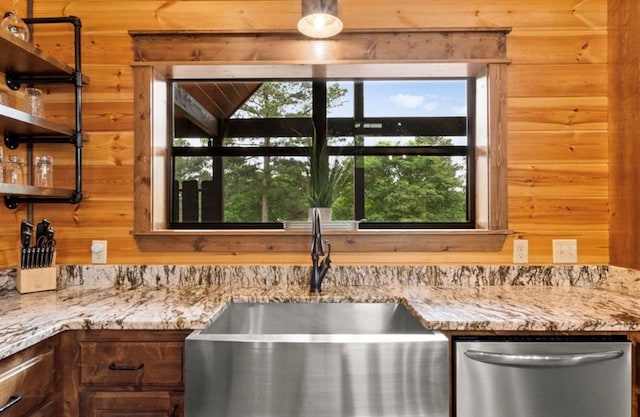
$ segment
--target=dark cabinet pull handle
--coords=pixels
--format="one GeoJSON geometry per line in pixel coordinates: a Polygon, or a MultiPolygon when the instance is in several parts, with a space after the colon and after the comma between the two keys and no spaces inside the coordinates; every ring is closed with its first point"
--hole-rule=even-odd
{"type": "Polygon", "coordinates": [[[11,408],[11,407],[17,403],[22,400],[22,397],[18,395],[12,395],[14,396],[10,396],[8,401],[5,405],[0,408],[0,413],[2,413],[6,411],[11,408]]]}
{"type": "Polygon", "coordinates": [[[175,404],[172,409],[170,415],[170,417],[177,417],[178,406],[179,405],[175,404]]]}
{"type": "Polygon", "coordinates": [[[135,366],[122,366],[118,365],[114,362],[110,364],[109,364],[108,368],[109,370],[118,371],[136,371],[141,369],[144,367],[144,363],[140,363],[139,365],[135,366]]]}

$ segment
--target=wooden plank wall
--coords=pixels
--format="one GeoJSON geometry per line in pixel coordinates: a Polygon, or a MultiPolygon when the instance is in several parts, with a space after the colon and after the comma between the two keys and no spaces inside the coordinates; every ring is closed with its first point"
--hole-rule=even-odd
{"type": "Polygon", "coordinates": [[[640,228],[640,195],[637,190],[640,179],[640,144],[637,139],[640,128],[640,120],[637,115],[640,110],[640,79],[638,72],[640,65],[640,3],[635,1],[617,0],[609,0],[609,31],[608,35],[609,53],[609,81],[610,135],[609,140],[610,152],[610,203],[611,209],[610,232],[610,263],[636,269],[640,268],[640,236],[637,232],[640,228]]]}
{"type": "MultiPolygon", "coordinates": [[[[577,238],[580,264],[608,263],[608,231],[607,0],[460,0],[449,2],[437,0],[340,0],[340,13],[346,28],[384,28],[512,26],[507,52],[513,63],[508,69],[509,169],[509,225],[515,237],[529,239],[530,262],[538,265],[552,263],[551,242],[554,238],[577,238]]],[[[237,255],[140,253],[130,235],[133,219],[133,141],[131,43],[127,30],[166,29],[266,30],[295,28],[301,0],[33,0],[35,16],[77,15],[83,22],[84,71],[92,80],[84,92],[84,123],[91,140],[85,145],[84,184],[86,198],[80,205],[35,205],[34,218],[48,217],[58,229],[58,261],[63,264],[90,263],[89,245],[92,239],[108,239],[108,263],[129,263],[308,263],[307,250],[289,254],[241,254],[237,255]]],[[[512,263],[512,243],[510,238],[500,253],[388,253],[334,254],[334,262],[343,264],[488,263],[512,263]]],[[[0,265],[15,265],[18,221],[27,215],[23,207],[15,211],[0,208],[0,265]]],[[[71,39],[63,28],[52,27],[35,34],[36,44],[71,63],[71,39]]],[[[57,121],[70,122],[69,95],[49,94],[46,101],[48,116],[57,121]]],[[[56,159],[56,181],[67,181],[72,153],[50,149],[56,159]]],[[[0,5],[9,8],[9,0],[0,0],[0,5]]]]}

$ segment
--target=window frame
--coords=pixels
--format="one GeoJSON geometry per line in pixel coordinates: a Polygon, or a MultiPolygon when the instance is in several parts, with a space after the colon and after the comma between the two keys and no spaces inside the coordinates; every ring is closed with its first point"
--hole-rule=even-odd
{"type": "MultiPolygon", "coordinates": [[[[171,140],[169,145],[170,171],[174,182],[169,191],[171,203],[167,223],[168,229],[241,230],[251,229],[270,230],[284,229],[285,225],[282,221],[262,222],[224,222],[224,169],[214,167],[225,157],[239,156],[258,157],[309,156],[310,146],[262,146],[222,145],[226,137],[311,137],[314,126],[327,125],[326,134],[318,139],[328,141],[329,137],[384,136],[397,136],[397,125],[408,131],[400,137],[423,136],[463,136],[467,138],[465,145],[413,146],[394,145],[378,147],[350,145],[326,145],[330,156],[364,157],[371,156],[402,156],[411,155],[429,157],[462,157],[466,159],[464,221],[435,222],[357,221],[368,217],[365,210],[366,188],[363,182],[365,172],[353,165],[354,191],[354,213],[355,227],[359,229],[475,229],[475,113],[475,80],[469,77],[425,78],[416,77],[409,79],[355,79],[271,80],[267,79],[233,80],[211,79],[213,83],[260,82],[308,82],[313,84],[312,104],[309,108],[326,107],[327,84],[336,81],[353,83],[354,90],[354,117],[328,117],[326,110],[310,117],[264,118],[232,118],[218,122],[225,124],[224,133],[214,137],[188,137],[201,141],[206,140],[208,144],[201,146],[178,146],[171,140]],[[396,81],[431,82],[455,81],[465,83],[467,113],[463,116],[418,116],[408,117],[386,116],[365,116],[364,86],[368,82],[396,81]],[[203,212],[200,221],[174,220],[175,211],[180,211],[178,195],[180,189],[175,182],[175,160],[180,157],[196,157],[211,158],[214,165],[206,203],[202,183],[196,191],[203,208],[208,205],[211,220],[206,220],[203,212]],[[363,127],[371,124],[379,124],[384,127],[363,127]]],[[[182,80],[171,80],[176,85],[182,80]]]]}
{"type": "Polygon", "coordinates": [[[387,230],[325,231],[335,251],[365,252],[468,251],[499,251],[510,232],[507,225],[506,116],[506,71],[509,61],[506,57],[506,37],[510,28],[474,28],[470,29],[403,30],[366,32],[360,31],[346,32],[328,41],[309,40],[294,32],[278,33],[267,32],[237,33],[203,32],[130,32],[134,46],[134,120],[135,150],[134,181],[134,223],[133,234],[141,251],[200,251],[229,253],[248,252],[296,252],[308,246],[308,233],[303,231],[257,230],[172,230],[167,228],[167,181],[172,180],[168,174],[167,123],[168,108],[167,99],[168,80],[187,76],[193,79],[214,78],[203,74],[224,73],[237,77],[256,76],[266,70],[288,70],[290,79],[303,72],[315,77],[332,72],[378,69],[386,64],[393,64],[394,72],[415,66],[434,75],[458,73],[476,78],[477,93],[488,100],[486,105],[477,108],[476,162],[478,167],[476,185],[476,228],[468,230],[387,230]]]}

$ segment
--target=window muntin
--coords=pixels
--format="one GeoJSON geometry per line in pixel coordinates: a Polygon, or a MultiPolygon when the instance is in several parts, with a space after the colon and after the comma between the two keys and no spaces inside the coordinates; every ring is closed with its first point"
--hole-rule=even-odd
{"type": "MultiPolygon", "coordinates": [[[[458,114],[467,107],[474,84],[467,79],[449,80],[403,80],[327,81],[327,90],[342,93],[333,99],[325,98],[326,106],[327,141],[332,156],[351,166],[352,178],[340,192],[333,210],[333,220],[366,220],[360,223],[360,228],[475,228],[473,188],[473,164],[474,140],[466,132],[472,132],[473,117],[458,114]],[[422,116],[408,116],[389,105],[412,86],[414,104],[420,100],[415,98],[417,93],[441,91],[438,83],[447,84],[453,93],[448,110],[439,109],[440,115],[433,112],[440,106],[426,105],[419,110],[422,116]],[[429,166],[439,166],[449,175],[445,179],[431,175],[435,182],[429,180],[429,166]],[[381,110],[366,100],[366,91],[375,92],[381,110]],[[422,172],[411,172],[410,166],[421,166],[422,172]],[[385,89],[388,101],[378,99],[385,89]]],[[[283,220],[306,220],[308,211],[305,199],[306,176],[309,170],[308,157],[312,140],[310,135],[313,101],[301,100],[311,83],[293,82],[289,84],[277,81],[287,85],[282,91],[293,92],[292,104],[260,113],[253,102],[224,122],[228,137],[219,138],[174,139],[172,148],[173,174],[171,228],[281,228],[283,220]],[[193,172],[186,175],[177,169],[180,165],[202,166],[202,158],[210,162],[211,179],[204,179],[195,191],[197,195],[185,199],[183,185],[187,181],[187,191],[194,193],[193,172]],[[186,203],[198,206],[199,216],[185,219],[182,213],[195,211],[180,207],[186,203]]],[[[272,87],[270,81],[263,81],[261,89],[272,87]]],[[[263,95],[258,101],[269,102],[263,95]]]]}

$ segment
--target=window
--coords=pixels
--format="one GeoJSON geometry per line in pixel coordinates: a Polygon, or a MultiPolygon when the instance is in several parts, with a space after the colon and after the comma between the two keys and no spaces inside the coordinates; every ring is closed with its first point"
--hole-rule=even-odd
{"type": "MultiPolygon", "coordinates": [[[[313,175],[310,157],[314,138],[329,150],[331,169],[342,178],[332,212],[333,220],[360,220],[359,228],[474,228],[475,202],[473,195],[474,171],[474,122],[475,82],[467,78],[451,79],[274,81],[268,80],[249,80],[259,86],[254,90],[246,90],[246,98],[237,93],[243,104],[225,118],[218,119],[219,135],[212,137],[184,121],[175,124],[172,146],[172,206],[170,224],[172,228],[282,228],[285,220],[306,220],[309,206],[309,177],[313,175]],[[315,131],[321,133],[313,136],[314,126],[327,127],[315,131]]],[[[236,90],[244,82],[217,80],[197,84],[204,91],[236,90]]],[[[180,88],[180,81],[174,81],[174,90],[180,88]]],[[[220,105],[209,100],[211,107],[220,105]]]]}
{"type": "MultiPolygon", "coordinates": [[[[251,222],[246,216],[233,221],[222,209],[229,199],[208,199],[221,209],[196,210],[189,219],[179,206],[183,191],[179,188],[173,199],[174,158],[192,158],[191,162],[210,166],[212,183],[223,178],[217,170],[225,168],[213,158],[266,157],[257,152],[232,126],[259,124],[270,122],[236,117],[243,102],[214,100],[228,117],[209,112],[188,111],[196,120],[188,124],[207,133],[194,136],[180,133],[175,137],[186,141],[174,147],[168,97],[183,98],[181,108],[199,106],[179,91],[173,91],[172,80],[179,80],[181,89],[189,90],[203,80],[217,80],[238,89],[256,89],[266,82],[280,82],[288,80],[353,83],[353,102],[357,101],[358,82],[362,84],[362,106],[354,105],[354,114],[339,115],[324,107],[327,131],[316,136],[325,138],[336,160],[353,164],[353,219],[358,219],[357,210],[363,210],[368,224],[379,223],[370,231],[363,222],[357,231],[330,231],[333,250],[358,252],[427,251],[481,251],[500,250],[507,236],[506,113],[506,36],[510,29],[502,28],[437,30],[404,30],[344,33],[328,41],[316,41],[285,33],[131,32],[134,41],[135,179],[134,235],[141,251],[203,251],[233,253],[242,252],[296,252],[308,246],[307,232],[271,229],[275,217],[269,212],[266,222],[251,222]],[[403,215],[375,217],[375,211],[367,199],[374,190],[365,183],[386,177],[372,174],[375,162],[390,159],[408,159],[440,158],[456,165],[457,180],[464,179],[465,218],[418,219],[419,228],[411,228],[412,220],[403,215]],[[445,132],[435,134],[417,133],[381,136],[365,129],[388,129],[384,122],[391,119],[400,120],[404,128],[411,124],[400,116],[378,112],[367,104],[366,96],[375,92],[375,83],[413,81],[429,82],[436,80],[461,82],[468,96],[465,133],[445,132]],[[369,163],[363,192],[358,196],[358,173],[363,161],[369,163]],[[352,123],[351,132],[341,130],[340,118],[359,119],[356,109],[362,112],[362,124],[352,123]],[[446,138],[448,144],[419,143],[408,145],[408,140],[423,138],[446,138]],[[202,223],[235,223],[234,228],[198,229],[202,223]],[[371,145],[384,137],[391,146],[371,145]],[[215,143],[215,138],[227,138],[228,144],[215,143]],[[215,214],[203,220],[199,212],[215,214]],[[247,224],[246,230],[236,228],[241,223],[247,224]],[[367,118],[373,119],[372,124],[363,124],[367,118]],[[437,148],[441,154],[428,154],[437,148]],[[430,221],[433,227],[423,228],[430,221]],[[404,147],[397,155],[392,153],[404,147]]],[[[285,159],[302,162],[309,148],[314,126],[324,126],[316,121],[321,108],[312,111],[314,123],[309,123],[310,116],[286,117],[278,129],[289,129],[288,134],[274,135],[267,152],[289,152],[288,139],[301,142],[285,159]],[[290,127],[297,123],[297,134],[292,136],[290,127]]],[[[427,115],[421,119],[456,118],[462,115],[427,115]]],[[[204,192],[199,184],[195,193],[204,192]]]]}

